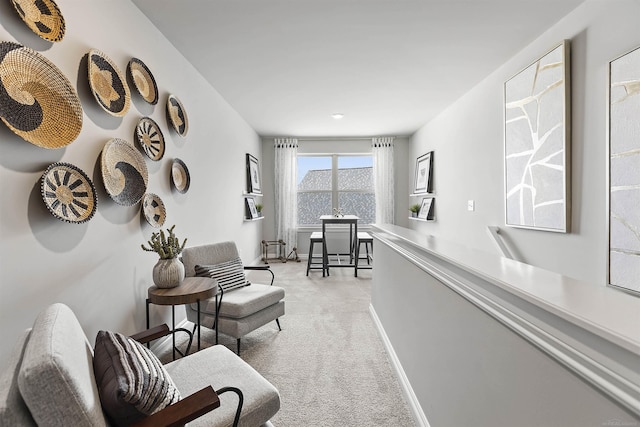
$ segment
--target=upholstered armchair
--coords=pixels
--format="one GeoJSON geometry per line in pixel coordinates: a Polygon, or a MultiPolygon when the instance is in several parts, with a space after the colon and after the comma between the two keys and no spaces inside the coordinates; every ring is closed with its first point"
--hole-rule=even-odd
{"type": "MultiPolygon", "coordinates": [[[[200,303],[200,325],[216,330],[216,344],[219,332],[237,339],[237,353],[240,353],[241,337],[270,322],[275,321],[280,331],[279,317],[284,316],[284,289],[273,285],[274,276],[268,265],[264,266],[244,266],[234,242],[230,241],[186,248],[182,252],[182,259],[187,277],[198,276],[210,277],[217,280],[221,291],[215,297],[200,303]],[[245,275],[245,270],[259,270],[269,274],[270,284],[248,282],[245,275]]],[[[197,304],[186,305],[187,319],[197,325],[197,304]]]]}
{"type": "Polygon", "coordinates": [[[141,342],[159,338],[170,332],[165,325],[132,337],[126,337],[114,332],[100,331],[93,349],[72,310],[64,304],[57,303],[48,307],[39,314],[32,327],[24,332],[16,344],[6,367],[0,374],[0,426],[72,426],[145,425],[154,426],[183,425],[188,422],[190,426],[270,426],[269,419],[280,409],[280,398],[277,389],[245,362],[224,346],[213,346],[164,365],[141,342]],[[239,394],[225,393],[226,389],[239,394]]]}

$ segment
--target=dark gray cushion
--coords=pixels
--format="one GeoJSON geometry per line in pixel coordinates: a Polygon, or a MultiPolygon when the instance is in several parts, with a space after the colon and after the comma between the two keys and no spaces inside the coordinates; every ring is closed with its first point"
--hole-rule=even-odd
{"type": "Polygon", "coordinates": [[[93,366],[102,406],[104,410],[116,425],[128,425],[156,412],[180,400],[180,394],[174,383],[162,364],[154,354],[144,346],[132,339],[120,334],[101,330],[97,335],[95,345],[93,366]]]}

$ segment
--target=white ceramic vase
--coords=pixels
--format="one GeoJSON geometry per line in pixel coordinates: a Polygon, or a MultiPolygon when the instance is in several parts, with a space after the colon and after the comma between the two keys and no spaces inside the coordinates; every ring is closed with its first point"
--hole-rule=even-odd
{"type": "Polygon", "coordinates": [[[173,258],[171,259],[159,259],[153,269],[153,280],[155,285],[159,288],[171,288],[179,286],[182,282],[185,276],[185,269],[183,263],[177,258],[173,258]]]}

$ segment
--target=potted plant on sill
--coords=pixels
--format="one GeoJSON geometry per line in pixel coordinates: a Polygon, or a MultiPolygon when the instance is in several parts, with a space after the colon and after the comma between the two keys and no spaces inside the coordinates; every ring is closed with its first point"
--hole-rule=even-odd
{"type": "Polygon", "coordinates": [[[414,204],[410,206],[409,209],[411,212],[411,216],[413,217],[417,217],[421,206],[419,205],[421,204],[414,204]]]}
{"type": "Polygon", "coordinates": [[[181,245],[178,239],[174,233],[175,224],[171,228],[167,229],[168,237],[163,230],[152,233],[151,239],[148,242],[148,248],[142,243],[141,248],[145,251],[152,252],[156,252],[160,258],[153,269],[153,280],[155,285],[159,288],[172,288],[180,285],[184,279],[185,275],[185,269],[183,263],[178,259],[178,255],[181,253],[185,246],[187,240],[186,237],[181,245]]]}
{"type": "Polygon", "coordinates": [[[258,203],[255,205],[256,209],[257,213],[258,213],[258,217],[262,217],[262,213],[263,205],[259,203],[258,203]]]}

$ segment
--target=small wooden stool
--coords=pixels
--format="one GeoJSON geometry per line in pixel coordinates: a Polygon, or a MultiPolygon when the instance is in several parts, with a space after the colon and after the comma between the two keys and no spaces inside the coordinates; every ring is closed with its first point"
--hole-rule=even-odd
{"type": "Polygon", "coordinates": [[[308,260],[306,274],[308,276],[310,270],[318,270],[316,269],[324,270],[323,263],[323,254],[314,256],[314,246],[317,242],[322,248],[323,241],[322,232],[313,232],[310,237],[310,243],[309,247],[308,260]],[[320,260],[319,262],[316,260],[320,260]]]}
{"type": "Polygon", "coordinates": [[[373,238],[369,233],[365,232],[358,232],[354,243],[355,247],[355,261],[356,277],[357,275],[357,269],[372,269],[371,263],[373,260],[373,238]],[[365,246],[365,250],[366,256],[361,258],[360,253],[362,244],[366,245],[365,246]],[[360,265],[360,260],[367,260],[367,265],[360,265]]]}

